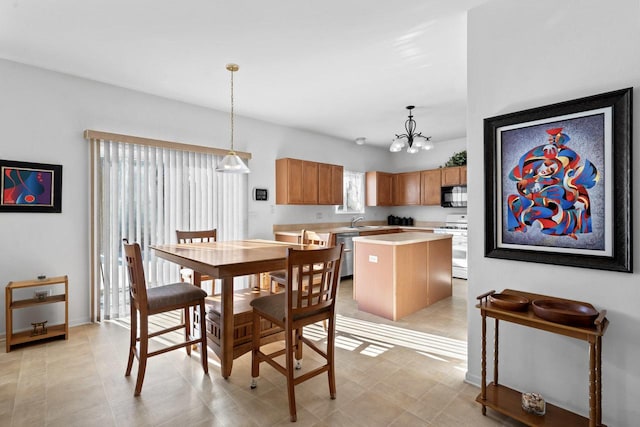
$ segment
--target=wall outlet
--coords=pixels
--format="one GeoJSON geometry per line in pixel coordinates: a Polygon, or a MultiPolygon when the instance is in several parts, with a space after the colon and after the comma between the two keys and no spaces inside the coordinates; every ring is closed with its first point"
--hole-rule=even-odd
{"type": "Polygon", "coordinates": [[[369,255],[369,262],[373,263],[377,263],[378,261],[378,257],[374,255],[369,255]]]}
{"type": "Polygon", "coordinates": [[[317,212],[316,215],[316,219],[322,219],[323,217],[323,213],[321,212],[317,212]]]}

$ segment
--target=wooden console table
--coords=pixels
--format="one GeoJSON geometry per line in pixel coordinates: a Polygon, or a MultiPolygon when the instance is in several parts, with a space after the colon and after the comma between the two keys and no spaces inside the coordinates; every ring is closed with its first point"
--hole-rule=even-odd
{"type": "MultiPolygon", "coordinates": [[[[601,310],[593,325],[589,327],[570,326],[545,320],[535,315],[530,305],[527,311],[513,311],[501,308],[491,303],[487,298],[496,291],[491,291],[477,297],[479,303],[475,306],[480,309],[482,318],[481,385],[481,392],[476,399],[482,406],[482,413],[486,416],[486,406],[530,426],[574,426],[607,427],[602,424],[601,401],[602,378],[601,365],[602,338],[609,323],[606,317],[606,310],[601,310]],[[521,393],[498,383],[498,356],[499,320],[505,321],[586,341],[589,345],[589,419],[559,407],[546,403],[546,415],[540,416],[527,413],[521,407],[521,393]],[[494,357],[494,381],[487,385],[486,378],[486,317],[495,318],[494,357]]],[[[543,299],[568,302],[576,301],[506,289],[501,293],[524,296],[530,300],[543,299]]]]}
{"type": "Polygon", "coordinates": [[[6,287],[6,294],[5,298],[6,310],[6,353],[10,352],[12,346],[38,340],[60,336],[67,340],[69,335],[68,318],[68,279],[66,275],[65,276],[46,278],[42,280],[29,280],[13,282],[9,282],[6,287]],[[34,334],[32,331],[26,331],[15,333],[13,331],[13,311],[18,309],[54,303],[64,302],[64,323],[55,325],[47,325],[43,333],[34,334]],[[14,290],[37,287],[49,287],[64,283],[64,292],[53,295],[48,295],[48,290],[42,299],[34,298],[15,300],[13,294],[14,290]]]}

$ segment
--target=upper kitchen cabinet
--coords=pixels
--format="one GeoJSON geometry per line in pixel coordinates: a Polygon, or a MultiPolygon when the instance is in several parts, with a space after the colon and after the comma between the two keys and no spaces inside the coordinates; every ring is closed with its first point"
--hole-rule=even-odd
{"type": "Polygon", "coordinates": [[[322,163],[318,163],[318,205],[343,205],[343,166],[322,163]]]}
{"type": "Polygon", "coordinates": [[[441,169],[441,186],[467,185],[467,166],[458,166],[456,167],[449,167],[441,169]]]}
{"type": "Polygon", "coordinates": [[[421,205],[440,205],[441,201],[441,169],[436,169],[432,170],[420,171],[421,185],[421,205]]]}
{"type": "Polygon", "coordinates": [[[289,158],[276,159],[276,204],[338,205],[342,203],[342,179],[343,167],[334,165],[289,158]]]}
{"type": "Polygon", "coordinates": [[[393,176],[393,204],[397,206],[417,205],[421,205],[421,173],[419,171],[415,172],[399,173],[393,176]]]}
{"type": "Polygon", "coordinates": [[[393,201],[392,193],[393,189],[393,174],[382,172],[373,171],[369,172],[366,172],[366,206],[393,206],[393,201]]]}

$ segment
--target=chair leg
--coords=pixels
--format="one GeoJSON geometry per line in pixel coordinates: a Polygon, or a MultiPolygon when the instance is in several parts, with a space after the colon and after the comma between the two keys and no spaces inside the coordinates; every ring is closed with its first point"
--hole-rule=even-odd
{"type": "Polygon", "coordinates": [[[138,372],[134,396],[139,396],[141,392],[145,374],[148,355],[148,343],[149,339],[148,334],[148,317],[145,315],[140,315],[140,340],[139,363],[138,372]]]}
{"type": "Polygon", "coordinates": [[[205,322],[206,312],[205,303],[203,299],[199,304],[200,314],[200,326],[201,342],[200,349],[202,365],[204,370],[205,374],[208,374],[208,351],[206,329],[206,320],[205,322]]]}
{"type": "Polygon", "coordinates": [[[130,303],[130,339],[129,354],[127,366],[125,376],[130,376],[135,355],[136,344],[137,338],[137,311],[132,300],[130,303]]]}
{"type": "Polygon", "coordinates": [[[329,326],[327,344],[327,362],[329,365],[328,376],[330,395],[330,399],[336,399],[336,390],[335,367],[334,359],[335,353],[335,316],[329,320],[329,326]]]}
{"type": "Polygon", "coordinates": [[[286,357],[287,386],[290,416],[290,421],[294,423],[297,419],[295,396],[294,371],[293,357],[295,351],[293,346],[294,342],[297,338],[292,336],[292,332],[297,336],[297,331],[288,331],[285,335],[286,357]]]}
{"type": "MultiPolygon", "coordinates": [[[[190,313],[190,306],[189,308],[188,306],[184,308],[182,318],[183,316],[184,321],[184,325],[185,329],[184,333],[185,337],[185,341],[189,341],[190,340],[192,335],[190,313]]],[[[189,345],[185,347],[186,349],[187,355],[191,356],[191,346],[189,345]]]]}
{"type": "Polygon", "coordinates": [[[259,315],[254,311],[252,315],[252,362],[251,373],[252,377],[251,388],[253,389],[257,387],[257,380],[259,376],[259,366],[260,362],[257,354],[260,352],[260,324],[261,320],[259,315]]]}
{"type": "MultiPolygon", "coordinates": [[[[303,332],[303,328],[299,328],[294,331],[295,335],[295,343],[294,341],[295,349],[295,358],[297,361],[301,361],[303,357],[303,345],[302,340],[303,332]]],[[[301,368],[296,368],[299,369],[301,368]]]]}

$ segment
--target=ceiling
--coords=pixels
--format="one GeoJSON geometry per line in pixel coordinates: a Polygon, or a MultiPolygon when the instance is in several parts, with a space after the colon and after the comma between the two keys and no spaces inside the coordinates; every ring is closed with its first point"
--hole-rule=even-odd
{"type": "Polygon", "coordinates": [[[235,114],[337,137],[352,143],[356,137],[365,137],[367,144],[388,147],[395,133],[403,133],[408,105],[415,105],[414,115],[418,131],[438,142],[464,137],[466,132],[466,10],[490,0],[404,0],[400,2],[361,0],[324,0],[320,1],[280,0],[265,1],[247,0],[55,0],[1,0],[0,5],[0,57],[19,62],[219,110],[230,111],[230,74],[224,66],[231,62],[239,64],[240,70],[234,74],[235,114]]]}

